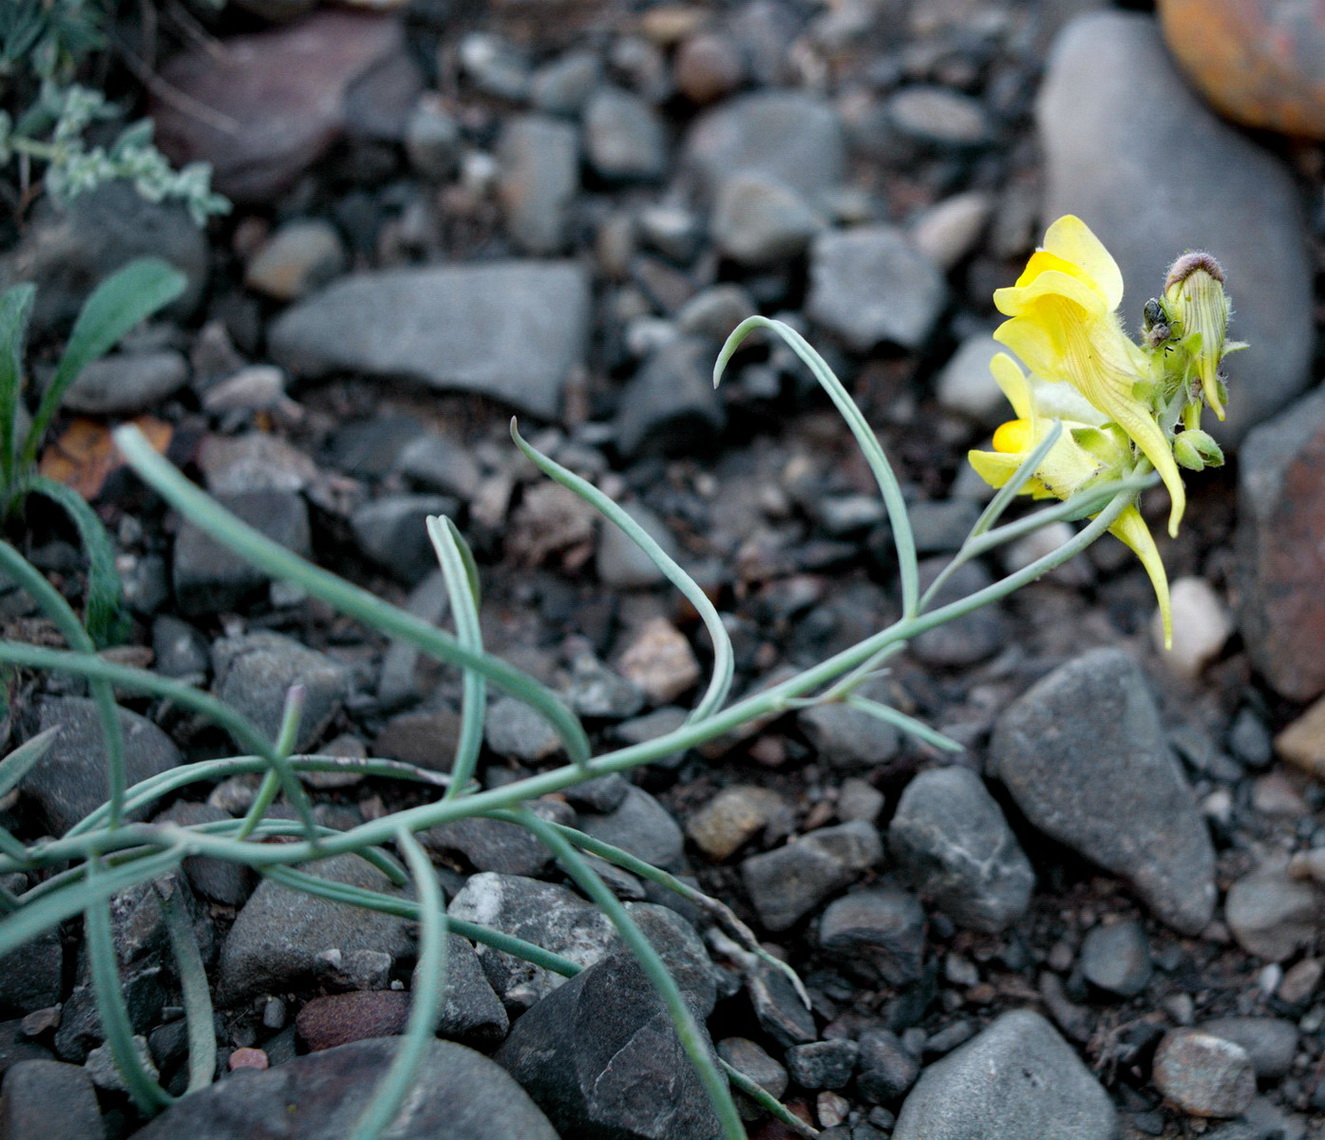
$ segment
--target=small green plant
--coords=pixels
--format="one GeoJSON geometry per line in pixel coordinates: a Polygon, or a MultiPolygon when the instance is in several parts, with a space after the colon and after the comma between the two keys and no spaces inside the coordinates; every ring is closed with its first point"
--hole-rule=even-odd
{"type": "MultiPolygon", "coordinates": [[[[759,329],[781,336],[821,384],[853,433],[889,512],[900,586],[900,615],[894,624],[773,686],[733,701],[733,650],[725,623],[700,587],[616,502],[527,443],[511,423],[514,443],[541,471],[586,500],[629,536],[693,604],[713,645],[713,673],[684,724],[659,738],[595,754],[584,727],[551,690],[483,649],[477,575],[469,550],[453,522],[435,518],[427,524],[450,598],[455,634],[448,634],[299,557],[228,513],[163,459],[134,427],[119,428],[116,440],[131,467],[181,515],[266,572],[390,638],[408,643],[463,671],[461,727],[449,777],[392,761],[293,754],[303,694],[293,687],[275,741],[218,699],[190,685],[100,658],[65,600],[10,547],[0,542],[0,567],[26,587],[69,641],[69,651],[0,641],[0,665],[59,671],[87,678],[97,699],[108,749],[107,802],[60,836],[25,844],[0,827],[0,874],[36,872],[38,881],[19,894],[0,887],[0,956],[60,923],[82,916],[98,1005],[109,1048],[141,1113],[152,1115],[172,1101],[134,1049],[111,942],[109,904],[117,893],[164,876],[195,855],[233,861],[300,892],[415,920],[421,929],[411,1011],[394,1061],[351,1134],[355,1140],[374,1140],[391,1127],[436,1027],[446,988],[446,944],[449,933],[478,941],[568,977],[580,970],[576,963],[498,931],[446,915],[434,868],[415,835],[425,829],[477,816],[518,824],[545,846],[566,874],[610,919],[655,986],[717,1114],[725,1140],[747,1136],[731,1092],[734,1085],[799,1135],[816,1134],[747,1078],[714,1057],[705,1036],[656,951],[586,856],[602,859],[686,897],[726,936],[740,966],[782,969],[805,998],[795,974],[765,951],[725,905],[617,847],[538,817],[527,804],[596,776],[629,771],[724,736],[752,721],[817,704],[840,702],[879,718],[941,750],[960,751],[960,746],[917,720],[858,691],[909,639],[1010,594],[1082,552],[1136,508],[1137,494],[1157,481],[1147,453],[1109,444],[1119,463],[1065,486],[1055,481],[1065,449],[1097,444],[1090,420],[1067,427],[1030,406],[984,466],[1000,486],[944,574],[922,592],[915,543],[899,482],[872,428],[822,357],[792,327],[752,316],[731,335],[715,366],[715,383],[746,336],[759,329]],[[126,788],[111,685],[168,700],[223,727],[248,754],[185,764],[126,788]],[[496,686],[536,710],[558,731],[568,757],[566,764],[485,791],[474,778],[483,737],[488,686],[496,686]],[[339,833],[315,822],[303,774],[345,770],[415,782],[423,801],[339,833]],[[959,565],[1047,524],[1064,520],[1089,520],[1072,538],[1032,563],[965,597],[940,605],[939,590],[959,565]],[[127,821],[183,788],[244,773],[262,773],[260,789],[246,817],[190,826],[127,821]],[[348,852],[367,860],[399,886],[414,884],[409,898],[332,882],[310,875],[301,865],[348,852]],[[1022,490],[1063,500],[1008,523],[1002,518],[1022,490]],[[267,812],[283,793],[295,818],[271,818],[267,812]]],[[[213,1012],[205,972],[182,908],[164,906],[191,1043],[189,1092],[208,1084],[216,1066],[213,1012]]],[[[1187,342],[1191,367],[1168,356],[1161,361],[1160,382],[1177,368],[1181,387],[1167,398],[1196,399],[1205,382],[1196,342],[1187,342]]],[[[34,737],[0,762],[0,795],[13,788],[40,758],[47,741],[34,737]]],[[[1039,323],[1088,321],[1071,334],[1089,332],[1099,313],[1074,311],[1052,298],[1039,323]]]]}
{"type": "Polygon", "coordinates": [[[16,285],[0,296],[0,520],[12,521],[29,495],[39,494],[57,503],[72,519],[90,563],[84,623],[95,644],[104,646],[113,640],[119,623],[121,590],[109,537],[89,504],[71,488],[37,473],[38,450],[71,384],[88,365],[108,352],[128,331],[178,297],[187,284],[184,275],[161,259],[139,259],[125,266],[101,283],[84,304],[29,424],[24,429],[24,389],[28,324],[37,290],[30,284],[16,285]]]}
{"type": "Polygon", "coordinates": [[[73,81],[81,64],[104,45],[105,6],[97,0],[5,0],[0,5],[0,169],[18,159],[20,177],[26,186],[32,161],[44,164],[43,186],[55,199],[66,201],[115,179],[126,179],[149,201],[174,200],[183,203],[200,227],[211,216],[230,212],[228,200],[210,189],[211,166],[195,161],[176,171],[153,143],[153,124],[148,118],[126,125],[108,144],[92,143],[87,136],[98,124],[112,123],[123,115],[101,92],[73,81]]]}

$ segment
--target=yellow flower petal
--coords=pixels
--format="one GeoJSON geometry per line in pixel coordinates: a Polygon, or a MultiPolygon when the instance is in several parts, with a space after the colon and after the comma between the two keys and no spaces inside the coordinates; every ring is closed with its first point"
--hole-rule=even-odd
{"type": "Polygon", "coordinates": [[[1001,488],[1006,484],[1019,467],[1023,456],[997,452],[970,450],[968,454],[968,460],[975,471],[992,488],[1001,488]]]}
{"type": "Polygon", "coordinates": [[[998,353],[991,359],[990,368],[994,378],[1000,389],[1011,404],[1018,417],[1023,419],[1030,418],[1032,407],[1030,389],[1025,373],[1013,358],[1005,353],[998,353]]]}
{"type": "Polygon", "coordinates": [[[1046,233],[1044,249],[1079,267],[1088,278],[1093,281],[1104,297],[1110,311],[1117,309],[1123,298],[1124,286],[1122,274],[1115,260],[1089,227],[1078,216],[1066,215],[1053,222],[1046,233]]]}
{"type": "Polygon", "coordinates": [[[1135,506],[1128,506],[1110,528],[1111,532],[1136,553],[1148,575],[1156,595],[1162,622],[1165,650],[1172,649],[1172,619],[1169,587],[1165,568],[1151,533],[1135,506]]]}
{"type": "Polygon", "coordinates": [[[1003,424],[995,431],[992,442],[995,451],[1003,454],[1023,455],[1032,450],[1035,445],[1032,423],[1026,419],[1017,419],[1003,424]]]}

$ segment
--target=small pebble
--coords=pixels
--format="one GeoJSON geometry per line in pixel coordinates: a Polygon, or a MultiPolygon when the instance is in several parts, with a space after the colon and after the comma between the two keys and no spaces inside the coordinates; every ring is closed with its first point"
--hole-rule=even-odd
{"type": "MultiPolygon", "coordinates": [[[[1184,678],[1196,678],[1207,664],[1219,655],[1232,631],[1232,624],[1223,602],[1205,579],[1194,577],[1181,577],[1170,583],[1173,643],[1170,651],[1160,653],[1162,662],[1175,675],[1184,678]]],[[[1152,635],[1157,648],[1163,649],[1162,627],[1157,613],[1152,626],[1152,635]]]]}
{"type": "Polygon", "coordinates": [[[1193,1116],[1219,1118],[1236,1117],[1249,1105],[1256,1092],[1255,1072],[1248,1052],[1239,1045],[1210,1033],[1192,1029],[1177,1029],[1166,1034],[1156,1051],[1153,1074],[1156,1085],[1166,1098],[1193,1116]]]}
{"type": "Polygon", "coordinates": [[[244,1069],[266,1070],[269,1066],[269,1058],[266,1052],[259,1048],[245,1047],[237,1049],[231,1053],[228,1062],[229,1071],[244,1069]]]}

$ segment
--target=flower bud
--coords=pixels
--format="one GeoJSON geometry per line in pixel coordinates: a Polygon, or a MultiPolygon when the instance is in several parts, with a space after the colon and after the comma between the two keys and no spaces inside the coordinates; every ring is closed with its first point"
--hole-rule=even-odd
{"type": "Polygon", "coordinates": [[[1177,434],[1174,441],[1174,456],[1181,465],[1193,471],[1200,471],[1208,467],[1218,467],[1223,465],[1224,461],[1222,450],[1216,441],[1207,433],[1198,429],[1188,429],[1177,434]]]}
{"type": "Polygon", "coordinates": [[[1230,304],[1223,287],[1224,273],[1215,258],[1205,252],[1189,252],[1178,258],[1171,267],[1166,278],[1164,296],[1165,310],[1180,333],[1207,402],[1220,420],[1225,418],[1222,384],[1218,375],[1218,368],[1226,349],[1226,335],[1230,304]]]}

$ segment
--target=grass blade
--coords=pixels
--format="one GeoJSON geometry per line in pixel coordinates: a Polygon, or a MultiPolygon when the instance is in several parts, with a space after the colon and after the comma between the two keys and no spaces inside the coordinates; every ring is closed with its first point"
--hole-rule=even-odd
{"type": "Polygon", "coordinates": [[[402,829],[397,838],[397,844],[408,866],[417,891],[420,916],[420,952],[413,978],[409,1018],[390,1068],[375,1090],[368,1106],[353,1132],[353,1140],[376,1140],[392,1121],[405,1101],[416,1073],[434,1036],[446,988],[448,936],[447,919],[437,875],[425,851],[410,833],[402,829]]]}
{"type": "Polygon", "coordinates": [[[0,763],[0,798],[8,794],[46,754],[60,731],[60,725],[54,725],[32,737],[9,753],[0,763]]]}
{"type": "Polygon", "coordinates": [[[160,258],[142,258],[131,262],[103,281],[91,294],[80,312],[53,377],[42,397],[22,449],[20,464],[24,470],[35,464],[37,450],[68,388],[87,365],[106,353],[132,328],[177,298],[187,286],[187,277],[160,258]]]}
{"type": "Polygon", "coordinates": [[[591,505],[622,531],[645,553],[696,609],[713,643],[714,649],[714,670],[708,689],[687,720],[692,722],[708,716],[722,707],[729,693],[734,673],[734,657],[730,637],[717,610],[699,586],[626,511],[590,483],[541,453],[521,437],[513,418],[510,429],[513,440],[522,453],[548,477],[568,488],[591,505]]]}
{"type": "MultiPolygon", "coordinates": [[[[439,517],[429,517],[426,524],[428,534],[436,552],[446,585],[459,643],[475,653],[482,653],[483,649],[478,607],[479,591],[477,568],[470,551],[452,521],[439,517]]],[[[481,674],[466,668],[463,673],[461,728],[452,767],[452,782],[444,797],[449,799],[463,794],[474,773],[481,750],[486,709],[486,682],[481,674]]]]}
{"type": "Polygon", "coordinates": [[[174,877],[157,880],[155,887],[177,969],[186,1019],[189,1065],[189,1077],[185,1095],[199,1091],[212,1083],[216,1071],[217,1049],[213,1007],[205,969],[189,916],[181,898],[182,884],[174,877]]]}
{"type": "Polygon", "coordinates": [[[0,298],[0,485],[7,498],[14,484],[17,447],[15,415],[22,396],[23,364],[28,325],[35,296],[35,285],[24,283],[7,290],[0,298]]]}
{"type": "Polygon", "coordinates": [[[729,336],[714,365],[714,384],[716,388],[728,362],[745,339],[755,328],[762,328],[777,333],[806,365],[824,389],[850,429],[875,478],[888,513],[897,557],[901,584],[904,616],[912,616],[919,611],[918,564],[914,538],[900,485],[874,431],[840,381],[820,355],[798,332],[783,322],[760,316],[752,316],[743,321],[729,336]]]}
{"type": "Polygon", "coordinates": [[[297,556],[224,510],[156,453],[137,429],[127,424],[113,433],[119,448],[136,472],[186,517],[224,545],[237,552],[268,574],[296,583],[308,593],[389,636],[411,643],[446,663],[472,669],[538,711],[557,729],[572,760],[579,765],[588,760],[591,752],[588,739],[578,719],[547,688],[523,672],[488,654],[474,654],[442,631],[297,556]]]}

